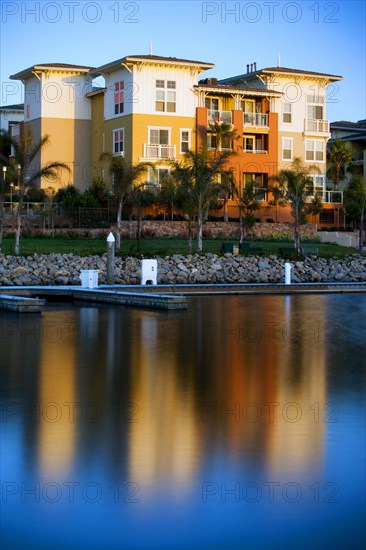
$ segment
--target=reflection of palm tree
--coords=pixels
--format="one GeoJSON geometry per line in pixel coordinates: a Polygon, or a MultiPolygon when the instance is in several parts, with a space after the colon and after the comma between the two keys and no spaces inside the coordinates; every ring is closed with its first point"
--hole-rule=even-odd
{"type": "Polygon", "coordinates": [[[112,177],[112,181],[113,191],[118,203],[117,222],[116,250],[120,251],[121,241],[121,220],[123,207],[127,199],[133,190],[138,180],[148,167],[154,167],[149,163],[145,162],[134,164],[128,161],[122,156],[114,156],[109,153],[103,153],[100,158],[100,160],[107,160],[109,163],[109,171],[112,177]]]}
{"type": "Polygon", "coordinates": [[[348,166],[352,165],[352,161],[354,160],[354,156],[352,150],[348,146],[346,142],[337,137],[327,153],[327,175],[333,179],[334,186],[334,190],[338,192],[339,186],[339,182],[340,176],[347,167],[348,166]]]}
{"type": "Polygon", "coordinates": [[[33,166],[37,161],[42,150],[50,143],[50,139],[49,135],[45,135],[36,143],[34,143],[31,128],[25,128],[20,135],[19,141],[13,138],[8,134],[6,137],[7,142],[12,146],[13,152],[11,163],[15,173],[18,172],[19,201],[16,218],[17,222],[14,254],[19,255],[19,247],[21,228],[21,216],[25,193],[26,189],[36,185],[41,178],[50,178],[54,179],[58,177],[58,173],[60,169],[64,169],[70,172],[70,168],[64,163],[55,161],[46,163],[37,169],[33,166]]]}

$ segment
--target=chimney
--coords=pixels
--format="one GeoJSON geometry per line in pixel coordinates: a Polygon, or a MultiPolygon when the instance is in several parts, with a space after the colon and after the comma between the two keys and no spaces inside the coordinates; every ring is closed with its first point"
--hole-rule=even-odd
{"type": "Polygon", "coordinates": [[[257,69],[257,64],[258,63],[254,62],[254,71],[258,70],[257,69]]]}
{"type": "Polygon", "coordinates": [[[253,72],[253,64],[250,64],[250,72],[253,72]]]}
{"type": "Polygon", "coordinates": [[[247,64],[247,73],[249,73],[249,64],[247,64]]]}

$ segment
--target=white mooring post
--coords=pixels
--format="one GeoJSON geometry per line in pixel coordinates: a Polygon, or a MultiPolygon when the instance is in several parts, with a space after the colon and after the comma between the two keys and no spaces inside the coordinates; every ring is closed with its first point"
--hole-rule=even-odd
{"type": "Polygon", "coordinates": [[[151,284],[153,285],[157,285],[157,260],[153,259],[143,259],[141,262],[141,285],[151,284]]]}
{"type": "Polygon", "coordinates": [[[291,269],[292,267],[291,263],[286,262],[285,265],[285,283],[286,285],[291,284],[291,269]]]}
{"type": "Polygon", "coordinates": [[[115,264],[115,238],[111,231],[107,238],[107,284],[112,285],[114,284],[115,280],[114,266],[115,264]]]}

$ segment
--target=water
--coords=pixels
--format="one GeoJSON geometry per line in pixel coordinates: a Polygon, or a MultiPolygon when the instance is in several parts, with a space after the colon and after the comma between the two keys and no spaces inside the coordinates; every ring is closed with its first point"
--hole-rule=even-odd
{"type": "Polygon", "coordinates": [[[49,305],[42,315],[0,314],[1,371],[1,475],[2,479],[1,546],[4,550],[109,549],[127,550],[162,549],[337,550],[365,548],[365,417],[366,295],[263,296],[192,298],[188,311],[168,313],[125,308],[49,305]]]}

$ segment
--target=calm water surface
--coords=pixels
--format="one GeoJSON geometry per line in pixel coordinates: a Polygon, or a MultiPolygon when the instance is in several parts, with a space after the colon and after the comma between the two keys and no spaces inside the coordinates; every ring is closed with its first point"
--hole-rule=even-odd
{"type": "Polygon", "coordinates": [[[169,313],[124,308],[51,305],[40,315],[0,314],[1,438],[1,548],[5,550],[103,549],[134,550],[154,549],[355,550],[365,546],[365,435],[366,295],[331,295],[218,297],[191,299],[188,311],[169,313]]]}

